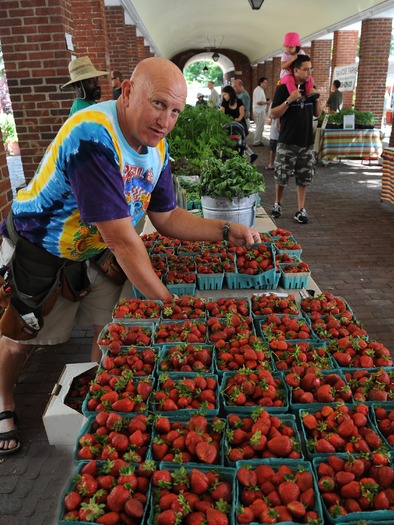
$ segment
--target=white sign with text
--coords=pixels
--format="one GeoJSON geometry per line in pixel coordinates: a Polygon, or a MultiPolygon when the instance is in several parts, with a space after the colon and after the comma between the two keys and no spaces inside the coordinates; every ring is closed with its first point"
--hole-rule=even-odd
{"type": "Polygon", "coordinates": [[[343,66],[335,67],[334,70],[333,80],[339,80],[341,83],[340,91],[353,91],[355,86],[356,79],[357,77],[358,65],[359,64],[356,63],[352,64],[343,66]]]}

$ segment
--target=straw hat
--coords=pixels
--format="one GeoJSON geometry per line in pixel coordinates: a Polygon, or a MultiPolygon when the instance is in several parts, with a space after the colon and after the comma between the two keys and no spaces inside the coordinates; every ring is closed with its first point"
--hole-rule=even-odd
{"type": "Polygon", "coordinates": [[[71,80],[62,86],[60,87],[63,89],[68,86],[76,82],[105,75],[109,73],[105,71],[100,71],[96,70],[88,56],[84,56],[71,61],[68,66],[70,76],[71,80]]]}

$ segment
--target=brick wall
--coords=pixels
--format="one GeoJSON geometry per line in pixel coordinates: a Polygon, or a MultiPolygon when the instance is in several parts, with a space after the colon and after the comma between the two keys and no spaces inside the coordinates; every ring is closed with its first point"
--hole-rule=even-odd
{"type": "Polygon", "coordinates": [[[131,74],[130,64],[128,60],[127,45],[127,27],[125,24],[125,19],[124,8],[121,6],[105,6],[105,15],[107,27],[108,41],[108,50],[110,61],[110,71],[116,70],[121,72],[124,78],[128,78],[131,74]]]}
{"type": "Polygon", "coordinates": [[[312,42],[310,55],[313,69],[314,68],[313,74],[314,84],[319,91],[322,103],[324,107],[330,91],[330,78],[331,54],[332,40],[316,40],[312,42]]]}
{"type": "Polygon", "coordinates": [[[136,26],[127,24],[126,27],[126,35],[127,55],[128,69],[131,75],[136,65],[138,64],[139,60],[137,42],[137,33],[136,26]]]}
{"type": "Polygon", "coordinates": [[[360,42],[359,61],[355,108],[362,111],[371,111],[375,117],[375,126],[380,127],[384,109],[384,96],[386,88],[386,82],[392,30],[392,18],[376,18],[363,21],[360,42]]]}
{"type": "MultiPolygon", "coordinates": [[[[334,76],[334,68],[337,67],[352,64],[356,62],[358,47],[359,32],[356,30],[349,30],[347,31],[338,31],[334,32],[333,48],[331,65],[332,66],[330,86],[335,79],[334,76]]],[[[343,93],[343,108],[349,108],[352,106],[353,96],[353,92],[345,91],[343,93]]]]}

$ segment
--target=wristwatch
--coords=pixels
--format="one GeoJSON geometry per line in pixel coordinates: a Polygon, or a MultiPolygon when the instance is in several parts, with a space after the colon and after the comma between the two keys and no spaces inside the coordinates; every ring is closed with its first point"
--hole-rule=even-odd
{"type": "Polygon", "coordinates": [[[283,102],[288,106],[290,106],[290,103],[286,100],[283,102]]]}
{"type": "Polygon", "coordinates": [[[230,222],[228,221],[226,221],[222,229],[223,242],[224,241],[228,241],[229,239],[230,226],[230,222]]]}

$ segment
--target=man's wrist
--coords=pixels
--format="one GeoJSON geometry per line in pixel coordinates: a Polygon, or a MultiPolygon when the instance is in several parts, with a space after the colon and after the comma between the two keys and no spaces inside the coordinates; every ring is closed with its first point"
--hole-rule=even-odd
{"type": "Polygon", "coordinates": [[[228,221],[226,221],[222,228],[222,235],[223,241],[227,241],[229,240],[230,228],[230,222],[228,221]]]}

